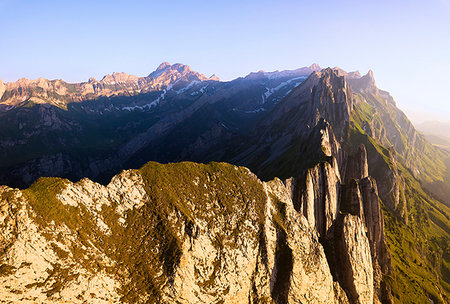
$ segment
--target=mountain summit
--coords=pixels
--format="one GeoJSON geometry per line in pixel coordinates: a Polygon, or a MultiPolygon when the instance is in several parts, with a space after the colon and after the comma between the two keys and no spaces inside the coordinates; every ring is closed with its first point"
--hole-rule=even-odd
{"type": "Polygon", "coordinates": [[[101,97],[106,97],[126,95],[126,96],[139,94],[143,92],[150,92],[164,89],[173,86],[175,83],[187,85],[193,81],[198,82],[211,80],[218,81],[217,78],[209,78],[199,73],[192,70],[189,66],[181,64],[171,65],[165,61],[153,72],[146,77],[139,77],[121,72],[104,76],[100,81],[90,78],[88,82],[76,83],[68,83],[61,80],[49,80],[42,78],[35,80],[22,79],[12,83],[0,84],[0,110],[7,110],[25,105],[30,102],[40,104],[52,104],[60,107],[64,107],[71,102],[78,102],[95,99],[101,97]]]}

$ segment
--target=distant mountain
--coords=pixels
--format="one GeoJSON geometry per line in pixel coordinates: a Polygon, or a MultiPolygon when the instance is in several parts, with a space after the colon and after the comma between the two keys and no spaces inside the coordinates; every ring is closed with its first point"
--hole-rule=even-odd
{"type": "Polygon", "coordinates": [[[76,179],[89,177],[106,181],[126,166],[139,167],[150,159],[169,161],[186,157],[198,149],[191,145],[213,145],[213,141],[195,142],[220,131],[229,135],[248,132],[259,118],[268,111],[296,86],[308,77],[312,67],[292,71],[272,72],[270,78],[239,78],[230,82],[222,82],[208,78],[192,70],[187,65],[162,63],[156,70],[144,78],[121,73],[108,74],[99,81],[92,79],[84,83],[70,84],[60,80],[22,80],[4,85],[5,89],[0,100],[0,151],[4,156],[0,161],[0,183],[16,186],[28,185],[41,176],[61,176],[76,179]]]}
{"type": "Polygon", "coordinates": [[[425,138],[431,143],[437,147],[444,149],[450,152],[450,139],[441,138],[441,137],[435,135],[429,134],[424,134],[425,138]]]}
{"type": "Polygon", "coordinates": [[[429,134],[437,136],[446,139],[450,139],[450,121],[448,122],[432,121],[427,121],[417,125],[417,129],[425,134],[429,134]]]}
{"type": "Polygon", "coordinates": [[[422,133],[423,133],[427,140],[434,145],[440,148],[442,148],[450,152],[450,122],[446,123],[435,121],[428,121],[417,125],[417,129],[422,133]]]}
{"type": "MultiPolygon", "coordinates": [[[[68,83],[61,80],[49,80],[42,78],[35,80],[21,79],[16,82],[4,84],[0,81],[0,110],[6,111],[32,103],[39,104],[50,104],[61,107],[65,107],[68,103],[92,100],[101,97],[124,96],[131,96],[148,92],[156,91],[160,91],[164,88],[169,89],[173,87],[185,87],[187,83],[206,81],[210,79],[201,74],[191,70],[189,66],[181,64],[170,65],[166,62],[160,65],[156,70],[146,77],[139,77],[123,73],[115,73],[103,77],[100,81],[90,78],[88,82],[76,83],[68,83]]],[[[217,76],[210,80],[217,81],[217,76]]]]}
{"type": "Polygon", "coordinates": [[[293,70],[289,70],[269,72],[260,71],[258,72],[252,72],[244,78],[249,79],[257,79],[264,78],[271,79],[291,77],[298,77],[307,76],[314,72],[320,71],[321,70],[320,66],[316,64],[312,64],[312,65],[308,67],[304,67],[297,69],[293,70]]]}

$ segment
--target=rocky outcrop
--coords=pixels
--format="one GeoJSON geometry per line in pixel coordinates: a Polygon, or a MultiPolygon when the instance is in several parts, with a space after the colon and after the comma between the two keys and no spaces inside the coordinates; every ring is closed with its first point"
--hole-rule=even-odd
{"type": "Polygon", "coordinates": [[[391,149],[388,152],[390,166],[378,156],[371,161],[378,164],[377,168],[372,169],[374,177],[377,178],[379,195],[384,204],[393,212],[407,224],[408,224],[408,215],[407,204],[405,194],[405,182],[397,167],[398,163],[395,150],[391,149]]]}
{"type": "Polygon", "coordinates": [[[333,165],[327,162],[324,162],[308,170],[304,178],[291,178],[286,181],[286,185],[291,191],[294,204],[296,210],[305,216],[311,226],[316,228],[320,236],[325,236],[336,218],[339,210],[339,199],[341,182],[336,160],[334,158],[333,165]]]}
{"type": "MultiPolygon", "coordinates": [[[[265,183],[261,182],[247,169],[225,164],[200,165],[191,163],[162,165],[151,163],[139,170],[128,170],[113,178],[109,185],[103,186],[86,179],[76,183],[54,178],[41,179],[30,188],[23,191],[1,187],[0,212],[1,221],[0,232],[0,298],[12,302],[24,301],[62,303],[120,303],[160,303],[349,303],[346,294],[339,283],[334,281],[325,253],[315,228],[294,207],[289,191],[279,179],[265,183]]],[[[364,281],[357,282],[356,293],[365,298],[364,281]]]]}
{"type": "MultiPolygon", "coordinates": [[[[2,187],[0,191],[2,198],[0,202],[0,220],[2,224],[0,230],[2,249],[0,253],[0,297],[4,303],[42,303],[51,302],[65,303],[70,299],[79,302],[86,301],[90,303],[105,303],[118,302],[120,297],[117,291],[119,283],[112,275],[100,270],[94,271],[88,267],[89,262],[82,260],[77,254],[75,249],[83,251],[77,246],[83,246],[78,233],[64,226],[51,223],[44,229],[35,222],[33,213],[27,200],[20,191],[2,187]]],[[[113,268],[114,263],[94,247],[88,248],[84,247],[84,249],[90,250],[91,256],[98,263],[103,263],[113,268]]]]}
{"type": "Polygon", "coordinates": [[[347,293],[350,303],[374,303],[373,274],[372,259],[370,253],[370,247],[368,239],[366,235],[366,229],[364,224],[358,216],[348,214],[344,216],[341,216],[336,225],[338,232],[334,241],[336,245],[336,252],[338,267],[337,275],[347,293]]]}
{"type": "Polygon", "coordinates": [[[368,177],[369,175],[367,156],[366,149],[364,145],[360,145],[360,146],[355,154],[349,156],[349,160],[347,162],[345,178],[346,180],[357,179],[362,179],[368,177]]]}
{"type": "Polygon", "coordinates": [[[324,246],[328,261],[335,278],[344,289],[351,303],[358,303],[389,302],[389,292],[383,283],[383,275],[392,273],[390,257],[387,248],[384,230],[384,224],[376,182],[368,173],[367,151],[363,145],[358,148],[354,154],[347,155],[339,150],[342,159],[340,171],[336,158],[330,156],[331,162],[323,162],[313,168],[307,170],[304,177],[290,178],[285,181],[286,186],[290,192],[295,209],[305,216],[310,226],[316,229],[324,246]],[[341,179],[339,172],[344,172],[345,179],[341,179]]]}
{"type": "Polygon", "coordinates": [[[6,89],[4,84],[2,80],[0,78],[0,101],[5,91],[5,89],[6,89]]]}
{"type": "Polygon", "coordinates": [[[391,302],[390,297],[390,293],[383,282],[383,275],[388,275],[392,274],[391,257],[387,246],[385,232],[383,215],[381,211],[380,200],[378,193],[376,182],[373,178],[367,177],[360,181],[360,186],[364,212],[365,225],[369,242],[372,259],[374,283],[374,294],[377,296],[378,300],[384,303],[391,302]]]}
{"type": "Polygon", "coordinates": [[[318,72],[312,73],[309,78],[291,92],[274,110],[261,124],[269,126],[277,121],[293,121],[295,117],[295,124],[288,127],[286,131],[294,127],[296,132],[302,134],[308,133],[322,120],[332,123],[335,137],[340,141],[344,135],[344,129],[349,119],[351,111],[353,110],[354,102],[351,89],[343,76],[339,76],[335,70],[328,68],[318,72]]]}
{"type": "MultiPolygon", "coordinates": [[[[354,147],[348,141],[348,133],[352,125],[351,116],[360,100],[355,98],[351,88],[346,79],[349,75],[340,76],[339,69],[326,69],[319,72],[313,73],[308,79],[295,89],[262,121],[265,131],[252,154],[246,151],[245,157],[249,156],[249,163],[253,164],[251,157],[264,160],[254,165],[258,173],[270,175],[270,170],[293,176],[286,179],[285,183],[290,192],[295,209],[306,218],[310,226],[315,228],[324,247],[335,278],[344,289],[350,301],[356,303],[365,303],[381,301],[388,292],[382,288],[383,274],[389,274],[391,267],[384,234],[384,228],[376,183],[370,175],[371,165],[368,160],[365,145],[354,147]],[[364,274],[364,279],[359,277],[365,287],[354,285],[354,279],[359,274],[364,274]],[[352,250],[360,250],[361,257],[348,252],[352,250]],[[267,169],[267,164],[269,160],[277,166],[267,169]],[[348,243],[351,238],[358,238],[358,243],[348,243]],[[271,150],[269,158],[265,161],[264,154],[271,150]],[[298,153],[297,159],[291,155],[298,153]]],[[[374,81],[370,73],[361,80],[364,85],[368,85],[374,81]]],[[[357,79],[362,78],[355,74],[352,78],[357,79]]],[[[377,170],[376,163],[371,171],[377,170]]]]}

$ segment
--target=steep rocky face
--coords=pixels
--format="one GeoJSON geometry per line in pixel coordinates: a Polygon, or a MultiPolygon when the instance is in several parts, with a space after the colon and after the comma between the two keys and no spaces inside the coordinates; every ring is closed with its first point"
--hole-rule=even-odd
{"type": "MultiPolygon", "coordinates": [[[[304,215],[311,226],[315,227],[324,245],[333,274],[345,291],[351,303],[391,302],[390,292],[385,287],[384,276],[392,273],[391,262],[386,243],[384,227],[376,182],[369,174],[371,166],[367,158],[367,152],[364,145],[349,148],[347,133],[351,126],[352,114],[359,101],[354,99],[352,91],[344,76],[339,76],[339,71],[328,69],[319,73],[314,73],[310,78],[297,88],[262,121],[267,127],[257,147],[264,153],[256,154],[259,164],[251,160],[257,151],[245,152],[243,164],[247,162],[258,172],[278,172],[271,174],[292,175],[285,182],[291,194],[295,209],[304,215]],[[354,285],[355,279],[359,274],[357,281],[370,282],[371,287],[362,291],[361,286],[354,285]],[[275,166],[268,169],[263,167],[267,162],[275,166]],[[356,266],[365,268],[356,272],[351,268],[356,266]],[[291,150],[298,142],[300,150],[291,150]],[[288,167],[286,172],[280,171],[283,167],[288,167]],[[306,145],[309,151],[302,151],[306,145]],[[270,156],[265,160],[268,151],[270,156]],[[357,251],[364,254],[358,256],[357,251]]],[[[393,185],[392,180],[386,180],[383,185],[393,185]]]]}
{"type": "Polygon", "coordinates": [[[339,204],[340,188],[341,182],[336,160],[334,158],[333,165],[327,162],[323,162],[313,168],[308,170],[305,177],[301,179],[291,178],[286,181],[287,186],[291,189],[291,193],[296,209],[305,216],[311,226],[314,226],[320,235],[325,236],[336,218],[339,210],[339,204]]]}
{"type": "Polygon", "coordinates": [[[380,301],[384,303],[392,301],[391,293],[383,281],[383,275],[391,275],[392,273],[391,256],[388,250],[385,233],[384,221],[377,189],[376,181],[372,177],[367,177],[360,181],[360,186],[364,211],[364,217],[368,240],[369,240],[373,268],[374,292],[380,301]]]}
{"type": "Polygon", "coordinates": [[[339,76],[337,72],[329,68],[314,73],[297,87],[265,117],[261,121],[256,132],[241,145],[242,147],[231,160],[235,163],[244,164],[248,166],[264,179],[269,179],[275,176],[286,178],[294,176],[314,166],[328,156],[332,155],[340,162],[344,159],[340,149],[340,143],[344,135],[354,103],[350,88],[347,84],[343,76],[339,76]]]}
{"type": "MultiPolygon", "coordinates": [[[[86,179],[76,183],[54,178],[41,179],[30,188],[22,191],[2,186],[0,205],[2,224],[0,231],[1,243],[1,275],[0,294],[2,299],[14,302],[20,300],[59,303],[82,303],[86,301],[100,303],[122,302],[139,303],[209,303],[213,302],[238,303],[348,303],[347,296],[338,282],[334,282],[324,251],[314,227],[295,209],[288,190],[279,179],[263,184],[247,169],[225,164],[213,163],[209,165],[186,163],[163,165],[151,163],[139,170],[128,170],[113,178],[109,185],[103,186],[86,179]]],[[[355,275],[355,295],[360,299],[369,299],[365,291],[373,289],[370,281],[360,281],[360,276],[355,275]]],[[[348,256],[357,259],[354,249],[367,250],[367,239],[358,244],[348,244],[348,256]]],[[[359,240],[361,231],[349,224],[345,233],[346,240],[356,236],[359,240]]],[[[352,261],[352,269],[360,275],[367,266],[358,260],[352,261]]]]}
{"type": "Polygon", "coordinates": [[[360,146],[357,152],[353,155],[349,157],[349,164],[347,168],[347,177],[346,182],[342,187],[342,211],[347,212],[358,217],[364,225],[370,247],[371,257],[371,263],[373,267],[373,272],[374,294],[377,301],[386,302],[391,302],[390,293],[386,288],[383,282],[383,275],[392,275],[391,258],[387,248],[383,216],[381,210],[380,199],[378,195],[377,183],[374,178],[367,175],[368,170],[367,165],[366,151],[364,146],[360,146]],[[366,168],[363,170],[359,169],[366,168]]]}
{"type": "Polygon", "coordinates": [[[353,99],[350,88],[345,80],[343,76],[339,76],[337,72],[329,68],[319,72],[315,72],[303,83],[289,94],[285,100],[277,106],[271,114],[262,124],[269,125],[288,115],[296,115],[299,120],[295,125],[298,131],[304,131],[306,126],[311,129],[318,124],[321,118],[327,121],[335,123],[333,127],[336,135],[341,136],[343,131],[344,123],[349,120],[349,116],[353,106],[353,99]]]}
{"type": "Polygon", "coordinates": [[[374,303],[373,284],[373,274],[372,259],[370,253],[369,241],[366,236],[365,225],[358,216],[347,214],[341,218],[337,225],[341,230],[335,241],[337,246],[336,251],[338,257],[337,261],[339,264],[339,277],[343,287],[347,290],[348,299],[352,303],[374,303]]]}
{"type": "Polygon", "coordinates": [[[367,154],[365,146],[361,145],[358,150],[354,155],[350,155],[347,164],[345,178],[346,180],[357,179],[362,179],[369,176],[368,163],[367,158],[367,154]]]}
{"type": "MultiPolygon", "coordinates": [[[[20,191],[2,187],[1,192],[0,211],[2,223],[1,230],[1,241],[2,247],[0,253],[1,275],[0,294],[3,302],[28,302],[42,303],[55,300],[63,303],[67,299],[82,299],[89,302],[104,303],[119,302],[119,296],[117,292],[119,284],[112,276],[104,271],[93,271],[85,264],[89,263],[77,257],[77,250],[81,250],[80,237],[75,230],[71,230],[66,226],[56,225],[50,222],[46,229],[37,224],[33,217],[33,213],[27,200],[20,191]]],[[[89,249],[85,247],[83,248],[89,250],[92,258],[105,265],[114,266],[108,258],[94,247],[89,249]]]]}
{"type": "Polygon", "coordinates": [[[346,179],[341,180],[339,172],[338,163],[333,156],[330,163],[324,162],[307,171],[305,177],[293,178],[286,180],[286,186],[290,191],[295,208],[305,216],[311,226],[315,227],[325,247],[325,251],[334,276],[345,290],[351,303],[362,303],[385,302],[391,302],[389,292],[383,284],[383,275],[390,275],[392,271],[390,256],[388,252],[385,237],[384,224],[375,180],[368,175],[368,166],[366,150],[364,146],[360,146],[355,154],[348,156],[342,165],[346,170],[345,174],[346,179]],[[354,282],[363,282],[361,286],[354,282]],[[358,271],[353,270],[358,267],[358,271]]]}

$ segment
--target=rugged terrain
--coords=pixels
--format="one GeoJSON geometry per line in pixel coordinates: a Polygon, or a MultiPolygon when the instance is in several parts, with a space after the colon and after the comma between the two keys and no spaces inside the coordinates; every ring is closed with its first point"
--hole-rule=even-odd
{"type": "MultiPolygon", "coordinates": [[[[286,186],[278,178],[265,184],[247,169],[223,163],[204,165],[192,163],[166,164],[149,163],[139,170],[129,170],[116,175],[106,187],[86,179],[76,183],[56,178],[41,178],[28,189],[20,191],[5,187],[1,189],[2,242],[0,298],[3,303],[32,302],[88,302],[175,303],[347,303],[349,298],[351,303],[372,303],[380,290],[377,284],[380,258],[376,252],[386,253],[380,207],[374,182],[367,177],[360,181],[363,195],[350,203],[366,208],[355,213],[339,212],[339,202],[335,192],[324,209],[309,198],[303,202],[303,207],[326,218],[305,217],[291,198],[291,183],[286,186]],[[335,238],[327,244],[333,247],[333,258],[347,266],[331,268],[325,249],[320,242],[316,227],[323,224],[331,226],[334,221],[335,238]],[[326,215],[331,208],[333,215],[326,215]]],[[[389,256],[384,263],[389,269],[389,256]]]]}
{"type": "Polygon", "coordinates": [[[32,186],[24,190],[2,187],[3,216],[2,292],[12,303],[20,299],[63,301],[100,301],[204,303],[325,303],[447,303],[450,291],[450,201],[450,154],[430,144],[412,125],[388,93],[377,88],[372,71],[363,76],[356,72],[348,73],[338,68],[321,70],[316,66],[291,71],[254,73],[230,82],[221,82],[191,71],[187,66],[162,64],[158,70],[143,78],[120,75],[105,76],[109,85],[89,94],[83,93],[80,83],[69,93],[55,95],[57,85],[47,90],[14,89],[17,85],[7,84],[0,102],[5,105],[0,118],[0,144],[5,156],[0,164],[3,183],[13,186],[32,186]],[[123,168],[137,168],[151,160],[162,162],[189,160],[199,162],[222,161],[234,164],[212,163],[205,165],[190,163],[166,164],[148,163],[140,169],[124,171],[106,182],[123,168]],[[84,179],[76,183],[58,178],[36,178],[51,175],[75,180],[88,176],[103,185],[84,179]],[[57,99],[46,102],[42,92],[57,99]]]}
{"type": "Polygon", "coordinates": [[[191,70],[187,65],[164,63],[146,77],[138,77],[120,73],[105,76],[102,80],[76,84],[69,84],[59,80],[22,80],[5,84],[0,101],[0,152],[3,156],[0,162],[0,183],[21,187],[28,186],[40,176],[60,176],[76,180],[87,176],[105,183],[121,170],[133,167],[138,168],[150,160],[165,162],[188,158],[198,150],[218,144],[213,140],[223,140],[236,134],[244,134],[253,128],[256,122],[291,90],[306,78],[313,71],[320,69],[317,65],[292,71],[250,73],[247,77],[228,82],[219,82],[215,77],[209,78],[191,70]],[[84,88],[94,86],[95,90],[89,94],[84,88]]]}

